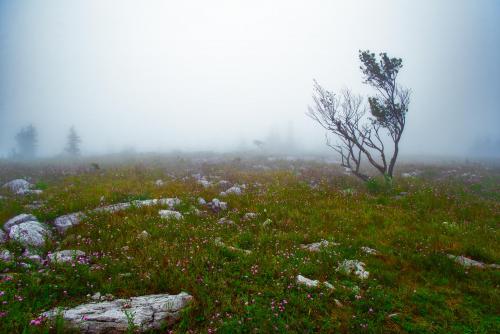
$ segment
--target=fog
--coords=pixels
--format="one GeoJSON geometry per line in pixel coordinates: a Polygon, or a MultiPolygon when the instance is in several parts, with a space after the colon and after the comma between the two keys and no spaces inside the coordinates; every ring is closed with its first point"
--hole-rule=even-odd
{"type": "Polygon", "coordinates": [[[278,141],[303,152],[326,152],[324,130],[305,115],[311,100],[313,78],[334,92],[346,86],[364,94],[374,92],[362,82],[357,51],[367,49],[403,58],[404,66],[399,78],[400,83],[412,89],[412,98],[401,149],[403,155],[469,156],[474,147],[488,145],[483,154],[500,154],[500,112],[498,99],[500,91],[500,2],[495,0],[388,1],[276,0],[151,1],[105,0],[65,1],[0,1],[0,156],[7,156],[15,144],[14,135],[24,126],[32,124],[38,129],[38,156],[56,155],[63,150],[69,128],[74,126],[82,139],[82,152],[87,155],[128,150],[144,151],[199,150],[228,151],[253,148],[253,140],[278,141]]]}

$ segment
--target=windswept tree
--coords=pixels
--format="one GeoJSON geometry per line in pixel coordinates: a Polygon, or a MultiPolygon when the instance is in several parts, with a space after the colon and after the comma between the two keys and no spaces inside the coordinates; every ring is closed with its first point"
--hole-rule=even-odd
{"type": "Polygon", "coordinates": [[[28,159],[26,160],[32,159],[36,156],[37,134],[37,130],[32,124],[23,128],[16,134],[15,138],[17,143],[17,147],[16,156],[22,159],[28,159]]]}
{"type": "Polygon", "coordinates": [[[362,159],[366,158],[373,167],[386,177],[392,178],[399,151],[399,144],[405,127],[406,117],[410,100],[410,90],[397,84],[397,77],[402,65],[402,60],[398,58],[391,58],[385,53],[381,53],[379,59],[369,51],[360,51],[359,56],[361,63],[361,69],[365,83],[375,88],[376,94],[367,98],[366,104],[362,96],[353,94],[350,90],[345,90],[338,94],[327,90],[314,80],[314,91],[313,96],[314,106],[309,108],[308,116],[317,122],[330,133],[336,137],[337,141],[333,143],[327,135],[327,145],[334,149],[341,157],[341,165],[351,170],[353,174],[365,181],[369,180],[369,176],[361,172],[362,159]],[[366,115],[368,109],[370,114],[366,115]]]}
{"type": "Polygon", "coordinates": [[[77,133],[74,127],[72,126],[69,131],[67,138],[67,144],[65,150],[67,154],[73,157],[79,156],[81,152],[80,151],[81,138],[80,137],[77,133]]]}

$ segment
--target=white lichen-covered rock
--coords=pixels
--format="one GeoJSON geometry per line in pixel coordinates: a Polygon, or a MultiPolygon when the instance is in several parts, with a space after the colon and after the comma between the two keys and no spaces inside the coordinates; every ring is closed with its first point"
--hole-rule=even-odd
{"type": "Polygon", "coordinates": [[[460,264],[465,267],[473,267],[484,268],[485,266],[485,264],[479,261],[474,260],[466,257],[464,256],[457,256],[449,254],[448,257],[449,258],[460,264]]]}
{"type": "Polygon", "coordinates": [[[361,279],[367,279],[369,276],[369,272],[364,269],[365,265],[363,262],[355,260],[345,260],[338,266],[337,271],[343,272],[347,274],[353,274],[356,276],[361,279]]]}
{"type": "Polygon", "coordinates": [[[362,248],[361,246],[361,250],[365,253],[371,255],[378,255],[379,253],[378,251],[369,247],[367,247],[363,246],[362,248]]]}
{"type": "Polygon", "coordinates": [[[201,197],[198,197],[197,202],[199,205],[206,205],[206,203],[207,203],[205,199],[201,197]]]}
{"type": "Polygon", "coordinates": [[[252,220],[257,218],[258,216],[258,214],[253,212],[247,212],[249,213],[245,213],[242,219],[246,221],[252,220]]]}
{"type": "Polygon", "coordinates": [[[184,217],[183,216],[180,212],[171,210],[161,210],[160,209],[159,214],[162,219],[173,219],[180,220],[184,217]]]}
{"type": "Polygon", "coordinates": [[[197,181],[197,182],[205,188],[207,188],[211,186],[211,182],[210,182],[205,179],[201,179],[197,181]]]}
{"type": "Polygon", "coordinates": [[[37,221],[37,219],[34,215],[30,214],[23,213],[16,216],[10,219],[3,225],[3,229],[8,233],[10,230],[12,226],[18,225],[24,222],[31,221],[37,221]]]}
{"type": "Polygon", "coordinates": [[[313,280],[305,277],[301,275],[297,275],[296,278],[296,283],[299,285],[303,285],[307,287],[313,288],[318,287],[322,284],[326,287],[330,289],[334,289],[333,285],[328,282],[325,282],[321,283],[321,282],[317,280],[313,280]]]}
{"type": "Polygon", "coordinates": [[[338,245],[338,243],[328,242],[330,241],[325,240],[321,240],[321,241],[309,244],[304,244],[300,245],[301,248],[312,252],[318,252],[322,249],[321,248],[327,247],[333,245],[338,245]]]}
{"type": "Polygon", "coordinates": [[[3,250],[1,251],[0,252],[0,260],[6,262],[8,262],[12,260],[14,258],[9,250],[3,250]]]}
{"type": "Polygon", "coordinates": [[[232,194],[235,195],[241,195],[242,193],[242,189],[238,186],[233,186],[231,187],[224,192],[228,195],[232,194]]]}
{"type": "Polygon", "coordinates": [[[136,297],[128,299],[118,299],[110,301],[83,304],[73,308],[60,310],[56,308],[46,312],[42,313],[42,316],[51,319],[55,319],[59,314],[69,326],[79,329],[81,332],[94,334],[103,333],[121,333],[125,332],[130,328],[129,321],[132,321],[137,330],[141,332],[160,328],[165,323],[170,326],[180,319],[181,311],[192,301],[193,297],[185,292],[175,295],[161,294],[136,297]]]}
{"type": "Polygon", "coordinates": [[[56,218],[52,224],[57,230],[58,232],[62,234],[66,232],[66,230],[80,223],[85,217],[85,215],[81,212],[77,212],[75,213],[67,214],[56,218]]]}
{"type": "Polygon", "coordinates": [[[64,263],[73,262],[79,259],[80,258],[85,256],[85,252],[78,250],[64,250],[48,254],[48,258],[51,262],[58,263],[64,263]]]}
{"type": "Polygon", "coordinates": [[[138,234],[138,239],[146,239],[150,237],[150,235],[147,231],[143,230],[142,232],[138,234]]]}
{"type": "Polygon", "coordinates": [[[227,210],[227,203],[225,202],[223,202],[216,198],[214,198],[209,204],[214,211],[227,210]]]}
{"type": "Polygon", "coordinates": [[[22,195],[29,192],[33,186],[31,183],[23,179],[15,179],[4,184],[3,187],[8,189],[12,192],[19,195],[22,195]]]}
{"type": "Polygon", "coordinates": [[[163,198],[165,199],[160,199],[159,201],[161,205],[166,205],[171,209],[181,204],[181,200],[177,198],[163,198]]]}
{"type": "Polygon", "coordinates": [[[221,225],[233,225],[235,224],[234,221],[229,219],[225,217],[223,217],[219,219],[217,223],[221,225]]]}
{"type": "Polygon", "coordinates": [[[48,227],[39,222],[35,221],[28,221],[11,227],[9,234],[10,239],[15,240],[26,246],[33,246],[38,247],[43,246],[47,238],[50,238],[51,234],[48,227]]]}

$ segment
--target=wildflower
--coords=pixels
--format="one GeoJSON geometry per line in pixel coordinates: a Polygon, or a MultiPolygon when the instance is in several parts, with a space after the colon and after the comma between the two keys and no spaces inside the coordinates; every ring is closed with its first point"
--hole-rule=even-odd
{"type": "Polygon", "coordinates": [[[41,316],[38,317],[30,321],[30,325],[35,326],[39,326],[41,325],[43,321],[43,317],[41,316]]]}

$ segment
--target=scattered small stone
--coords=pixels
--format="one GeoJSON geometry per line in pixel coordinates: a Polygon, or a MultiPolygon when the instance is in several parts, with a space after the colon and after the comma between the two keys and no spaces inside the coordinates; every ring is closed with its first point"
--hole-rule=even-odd
{"type": "Polygon", "coordinates": [[[155,181],[155,185],[158,187],[160,187],[164,186],[164,181],[160,179],[159,179],[155,181]]]}
{"type": "Polygon", "coordinates": [[[37,210],[43,207],[44,206],[44,202],[40,201],[35,201],[29,204],[25,205],[25,208],[31,210],[37,210]]]}
{"type": "Polygon", "coordinates": [[[268,226],[272,224],[272,220],[268,218],[268,219],[265,220],[262,224],[263,228],[264,227],[268,226]]]}
{"type": "Polygon", "coordinates": [[[97,334],[104,333],[126,332],[130,327],[129,323],[130,315],[133,315],[132,320],[137,331],[142,332],[160,329],[163,324],[172,325],[180,319],[182,310],[192,301],[193,297],[185,292],[175,295],[168,295],[168,294],[133,297],[129,299],[118,299],[111,301],[94,302],[80,305],[69,309],[65,309],[55,308],[49,311],[42,313],[42,316],[49,319],[54,319],[60,315],[69,326],[79,329],[81,332],[97,334]]]}
{"type": "Polygon", "coordinates": [[[91,296],[91,299],[96,301],[100,301],[101,299],[101,294],[100,292],[96,292],[95,294],[91,296]]]}
{"type": "Polygon", "coordinates": [[[227,210],[227,203],[225,202],[223,202],[216,198],[214,198],[208,205],[216,212],[220,211],[221,210],[227,210]]]}
{"type": "Polygon", "coordinates": [[[224,192],[228,195],[232,194],[235,195],[241,195],[242,193],[242,189],[238,186],[233,186],[231,187],[224,192]]]}
{"type": "Polygon", "coordinates": [[[183,215],[180,212],[171,210],[161,210],[160,209],[159,214],[162,219],[174,219],[179,220],[183,219],[183,215]]]}
{"type": "Polygon", "coordinates": [[[235,224],[234,221],[231,220],[225,217],[224,217],[220,219],[219,219],[217,223],[221,225],[233,225],[235,224]]]}
{"type": "Polygon", "coordinates": [[[247,250],[239,248],[233,246],[229,246],[222,242],[221,238],[217,237],[214,241],[215,245],[219,246],[220,247],[226,248],[230,250],[238,252],[242,252],[248,255],[252,253],[250,250],[247,250]]]}
{"type": "Polygon", "coordinates": [[[353,274],[357,276],[357,277],[361,279],[365,279],[369,277],[369,272],[364,269],[365,265],[363,262],[355,260],[345,260],[338,266],[337,271],[343,272],[347,274],[353,274]]]}
{"type": "Polygon", "coordinates": [[[150,234],[147,231],[143,230],[140,234],[139,232],[138,238],[141,239],[145,239],[149,238],[150,234]]]}
{"type": "Polygon", "coordinates": [[[330,242],[326,240],[321,240],[321,241],[309,244],[302,244],[299,246],[303,249],[305,249],[312,252],[318,252],[322,249],[321,248],[327,247],[331,245],[335,246],[339,245],[338,243],[330,242]]]}
{"type": "Polygon", "coordinates": [[[207,188],[211,186],[211,183],[208,181],[204,179],[199,179],[201,180],[196,181],[200,184],[205,188],[207,188]]]}
{"type": "Polygon", "coordinates": [[[417,170],[415,171],[402,173],[401,176],[401,177],[406,178],[413,178],[418,176],[422,173],[421,172],[417,170]]]}
{"type": "Polygon", "coordinates": [[[35,253],[32,253],[29,249],[25,249],[22,255],[24,258],[28,259],[33,262],[40,264],[44,261],[43,260],[41,256],[35,253]]]}
{"type": "Polygon", "coordinates": [[[322,284],[329,289],[333,290],[334,289],[333,285],[328,282],[325,282],[321,283],[321,282],[317,280],[313,280],[305,277],[301,275],[297,275],[296,278],[296,280],[297,284],[306,286],[307,287],[314,288],[318,287],[322,284]]]}
{"type": "Polygon", "coordinates": [[[253,212],[248,212],[247,214],[246,212],[242,219],[246,221],[252,220],[257,218],[258,216],[258,214],[253,212]]]}
{"type": "Polygon", "coordinates": [[[369,247],[367,247],[363,246],[362,248],[361,246],[361,250],[365,253],[371,255],[378,255],[379,253],[378,251],[369,247]]]}
{"type": "Polygon", "coordinates": [[[69,263],[79,259],[80,258],[86,256],[85,252],[78,250],[64,250],[60,251],[48,254],[48,258],[51,262],[58,263],[69,263]]]}
{"type": "Polygon", "coordinates": [[[1,251],[0,252],[0,260],[4,261],[5,262],[9,262],[14,258],[9,250],[3,250],[1,251]]]}
{"type": "Polygon", "coordinates": [[[205,199],[201,197],[198,197],[197,202],[199,205],[206,205],[206,203],[207,203],[205,199]]]}

